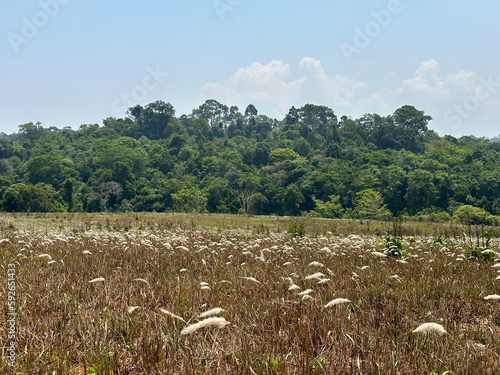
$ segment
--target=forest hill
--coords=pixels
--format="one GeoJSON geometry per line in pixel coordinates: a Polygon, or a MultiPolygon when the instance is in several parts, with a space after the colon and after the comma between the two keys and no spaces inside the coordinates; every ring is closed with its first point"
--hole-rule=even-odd
{"type": "Polygon", "coordinates": [[[471,206],[490,216],[500,214],[500,143],[493,143],[484,138],[441,136],[428,128],[431,117],[412,106],[405,105],[390,115],[367,114],[357,119],[342,116],[339,120],[331,108],[312,104],[291,108],[283,119],[279,120],[260,114],[255,106],[249,105],[242,114],[236,105],[229,107],[214,100],[208,100],[190,114],[176,117],[172,104],[161,101],[129,107],[124,118],[105,118],[102,126],[95,124],[80,125],[79,129],[44,127],[39,122],[19,125],[19,132],[0,139],[0,204],[3,211],[87,211],[148,211],[219,212],[262,214],[310,215],[326,217],[387,218],[404,214],[446,222],[462,205],[471,206]]]}

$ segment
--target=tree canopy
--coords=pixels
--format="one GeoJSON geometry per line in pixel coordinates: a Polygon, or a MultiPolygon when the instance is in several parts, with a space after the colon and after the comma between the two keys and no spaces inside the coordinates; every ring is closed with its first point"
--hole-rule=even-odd
{"type": "Polygon", "coordinates": [[[210,99],[187,115],[176,116],[174,107],[169,103],[159,100],[144,106],[138,105],[130,107],[123,118],[106,117],[101,124],[83,124],[78,129],[45,127],[39,122],[20,125],[18,134],[2,135],[0,142],[0,208],[5,211],[137,211],[242,212],[255,214],[306,215],[334,217],[385,218],[407,214],[417,217],[454,217],[463,223],[477,212],[500,216],[500,143],[470,136],[456,138],[446,135],[442,137],[427,127],[432,118],[413,106],[405,105],[390,115],[366,114],[356,120],[343,115],[339,120],[333,109],[321,105],[307,104],[299,108],[292,107],[282,119],[269,118],[250,103],[242,114],[238,108],[210,99]]]}

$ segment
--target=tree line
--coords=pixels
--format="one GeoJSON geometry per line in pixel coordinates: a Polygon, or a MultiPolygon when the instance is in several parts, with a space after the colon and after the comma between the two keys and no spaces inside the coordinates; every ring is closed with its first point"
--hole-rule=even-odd
{"type": "Polygon", "coordinates": [[[440,136],[427,127],[432,118],[409,104],[389,115],[367,114],[357,119],[343,116],[339,119],[332,109],[321,105],[307,104],[299,108],[292,107],[283,119],[278,120],[259,113],[251,103],[242,113],[236,105],[229,107],[215,100],[208,100],[188,115],[176,116],[172,104],[161,101],[130,107],[123,118],[106,117],[101,124],[83,124],[79,129],[48,127],[36,122],[20,125],[18,133],[3,135],[0,141],[0,209],[10,212],[29,212],[66,211],[70,212],[149,211],[216,212],[258,214],[303,215],[384,219],[405,215],[423,219],[446,221],[462,206],[474,207],[487,215],[500,215],[500,144],[484,138],[440,136]]]}

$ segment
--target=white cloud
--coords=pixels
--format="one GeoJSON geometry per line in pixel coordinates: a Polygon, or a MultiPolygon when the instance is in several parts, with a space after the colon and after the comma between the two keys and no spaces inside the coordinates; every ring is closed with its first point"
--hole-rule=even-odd
{"type": "Polygon", "coordinates": [[[416,93],[417,94],[429,95],[435,98],[439,97],[443,98],[450,97],[459,90],[460,91],[469,92],[477,87],[477,83],[478,77],[474,72],[462,71],[443,77],[439,74],[442,69],[436,60],[432,59],[427,61],[422,62],[412,78],[407,79],[403,81],[401,86],[398,91],[398,94],[416,93]]]}
{"type": "Polygon", "coordinates": [[[312,91],[314,91],[323,97],[324,101],[331,105],[350,106],[352,101],[361,91],[367,87],[367,82],[358,82],[349,76],[337,74],[331,77],[327,75],[322,66],[321,62],[313,58],[308,57],[304,57],[299,64],[301,72],[306,78],[308,83],[312,84],[312,91]]]}
{"type": "Polygon", "coordinates": [[[236,104],[243,107],[251,103],[257,105],[267,102],[284,113],[297,101],[301,93],[301,88],[304,82],[303,78],[287,81],[287,78],[291,75],[290,66],[280,61],[275,60],[266,65],[256,62],[252,64],[248,67],[239,69],[234,75],[223,83],[208,83],[202,87],[201,94],[207,98],[213,98],[229,104],[236,104]]]}
{"type": "Polygon", "coordinates": [[[243,107],[251,103],[256,105],[258,109],[272,108],[271,112],[277,113],[281,116],[288,112],[289,108],[294,105],[302,105],[308,102],[333,106],[349,106],[361,90],[365,89],[367,85],[365,82],[358,82],[348,76],[337,74],[331,77],[325,72],[320,61],[309,57],[305,57],[300,61],[296,79],[290,79],[292,72],[289,64],[285,64],[281,61],[273,61],[266,65],[256,62],[245,68],[241,68],[231,77],[223,83],[208,83],[201,88],[201,95],[205,98],[213,98],[231,104],[236,104],[243,107]]]}

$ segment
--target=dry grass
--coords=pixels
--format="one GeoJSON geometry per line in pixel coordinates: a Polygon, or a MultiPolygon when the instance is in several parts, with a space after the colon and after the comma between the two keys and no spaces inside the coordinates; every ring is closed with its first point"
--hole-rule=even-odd
{"type": "MultiPolygon", "coordinates": [[[[23,231],[9,228],[0,233],[0,255],[4,269],[0,279],[1,296],[6,296],[7,263],[17,260],[18,356],[14,373],[31,374],[189,374],[424,374],[448,372],[452,374],[500,374],[500,302],[483,297],[499,293],[498,269],[486,262],[456,260],[465,250],[463,242],[449,239],[447,246],[435,246],[431,239],[422,237],[408,243],[410,255],[403,262],[372,254],[381,249],[373,236],[324,236],[293,238],[284,233],[257,233],[253,229],[216,231],[209,229],[171,227],[166,230],[160,226],[120,232],[111,230],[73,230],[79,223],[69,217],[65,229],[41,225],[35,220],[31,229],[28,217],[23,217],[23,231]],[[223,309],[224,318],[231,323],[222,328],[200,324],[204,313],[216,308],[223,309]],[[411,332],[426,322],[436,322],[445,328],[447,335],[419,335],[411,332]],[[318,284],[318,278],[307,278],[316,271],[314,262],[322,263],[321,271],[329,281],[318,284]],[[181,333],[189,324],[201,328],[186,336],[181,333]],[[341,298],[351,301],[347,303],[328,303],[341,298]],[[310,298],[302,299],[301,291],[308,290],[310,298]],[[100,278],[105,281],[88,282],[100,278]]],[[[6,346],[6,325],[0,325],[1,347],[6,346]]],[[[10,372],[3,352],[0,373],[10,372]]],[[[6,317],[7,305],[2,302],[2,314],[6,317]]],[[[491,248],[498,252],[498,242],[491,248]]]]}

